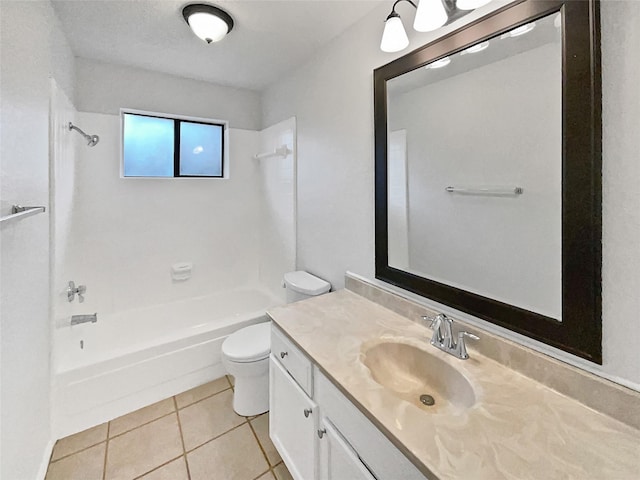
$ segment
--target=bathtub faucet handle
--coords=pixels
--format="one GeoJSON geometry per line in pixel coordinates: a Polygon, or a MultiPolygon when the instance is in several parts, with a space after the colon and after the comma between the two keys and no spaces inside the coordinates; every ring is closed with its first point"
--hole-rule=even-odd
{"type": "Polygon", "coordinates": [[[76,294],[78,295],[79,304],[84,302],[84,295],[86,292],[86,285],[79,285],[77,288],[74,281],[69,281],[68,286],[66,291],[67,293],[67,298],[69,302],[73,302],[76,294]]]}

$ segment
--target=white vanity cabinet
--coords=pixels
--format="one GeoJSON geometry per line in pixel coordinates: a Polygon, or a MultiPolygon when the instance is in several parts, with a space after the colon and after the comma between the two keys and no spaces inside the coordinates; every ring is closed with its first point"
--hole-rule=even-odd
{"type": "Polygon", "coordinates": [[[319,442],[319,480],[376,480],[360,459],[355,451],[326,417],[322,419],[319,432],[322,436],[319,442]]]}
{"type": "Polygon", "coordinates": [[[317,425],[316,419],[318,411],[317,405],[310,399],[272,354],[270,358],[270,436],[274,444],[295,480],[315,480],[317,425]]]}
{"type": "Polygon", "coordinates": [[[424,480],[422,473],[355,407],[285,335],[274,325],[272,329],[270,367],[270,437],[295,480],[418,480],[424,480]]]}

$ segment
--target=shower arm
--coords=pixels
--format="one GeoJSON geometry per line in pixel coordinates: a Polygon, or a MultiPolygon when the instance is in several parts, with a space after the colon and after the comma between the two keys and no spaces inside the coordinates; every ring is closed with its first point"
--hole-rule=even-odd
{"type": "Polygon", "coordinates": [[[85,133],[83,130],[76,126],[71,122],[68,123],[68,128],[71,132],[71,130],[75,130],[85,137],[85,139],[90,140],[91,138],[91,136],[85,133]]]}
{"type": "Polygon", "coordinates": [[[86,134],[83,130],[76,126],[71,122],[69,122],[68,124],[68,128],[71,132],[71,130],[75,130],[81,134],[87,141],[89,146],[94,146],[99,141],[99,137],[96,135],[90,135],[86,134]]]}

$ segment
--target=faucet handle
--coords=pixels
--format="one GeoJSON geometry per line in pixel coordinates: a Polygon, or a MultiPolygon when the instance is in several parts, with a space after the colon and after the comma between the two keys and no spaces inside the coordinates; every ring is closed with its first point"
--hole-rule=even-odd
{"type": "Polygon", "coordinates": [[[432,345],[439,345],[443,343],[444,337],[441,329],[443,321],[447,318],[444,314],[439,314],[434,317],[430,317],[426,315],[420,317],[425,321],[429,320],[431,322],[429,328],[433,330],[433,333],[431,341],[432,345]]]}
{"type": "Polygon", "coordinates": [[[433,329],[438,329],[440,326],[443,320],[447,318],[444,314],[439,314],[437,315],[432,317],[427,315],[423,315],[422,314],[421,319],[425,322],[429,321],[430,323],[428,328],[433,329]]]}
{"type": "Polygon", "coordinates": [[[476,335],[466,331],[462,331],[458,333],[459,340],[461,340],[465,337],[467,337],[473,340],[478,340],[481,338],[480,337],[476,335]]]}
{"type": "Polygon", "coordinates": [[[458,333],[458,342],[456,346],[456,352],[457,356],[461,359],[468,359],[469,357],[468,353],[467,353],[465,341],[465,336],[473,340],[478,340],[481,338],[476,335],[466,331],[462,331],[458,333]]]}
{"type": "Polygon", "coordinates": [[[437,317],[431,317],[427,315],[422,315],[421,318],[422,321],[426,323],[426,322],[430,322],[428,328],[433,329],[436,323],[437,317]]]}

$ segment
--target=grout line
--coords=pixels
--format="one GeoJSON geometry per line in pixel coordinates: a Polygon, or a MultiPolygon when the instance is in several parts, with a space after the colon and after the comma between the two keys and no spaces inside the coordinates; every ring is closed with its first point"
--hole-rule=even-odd
{"type": "Polygon", "coordinates": [[[176,410],[176,414],[180,437],[186,468],[188,480],[191,480],[191,477],[188,462],[186,456],[186,449],[184,439],[183,431],[181,423],[180,416],[177,405],[177,400],[174,395],[173,400],[174,406],[176,410]]]}
{"type": "Polygon", "coordinates": [[[49,460],[49,465],[53,463],[57,463],[59,461],[85,451],[107,441],[107,439],[100,441],[96,443],[82,448],[69,454],[65,455],[54,460],[49,460]]]}
{"type": "Polygon", "coordinates": [[[229,387],[214,393],[205,397],[199,399],[188,404],[184,405],[180,407],[177,406],[177,400],[176,402],[176,406],[177,410],[181,410],[193,405],[194,405],[202,401],[212,397],[219,394],[227,391],[231,389],[232,391],[234,390],[230,387],[229,387]]]}
{"type": "Polygon", "coordinates": [[[185,452],[186,454],[191,453],[197,449],[215,440],[232,431],[241,427],[247,423],[249,421],[245,421],[240,424],[206,441],[190,449],[185,452]]]}
{"type": "Polygon", "coordinates": [[[166,466],[170,463],[179,459],[185,455],[182,454],[180,455],[172,458],[160,465],[148,471],[147,471],[140,475],[133,478],[133,480],[136,480],[141,478],[148,474],[160,469],[166,466]]]}
{"type": "Polygon", "coordinates": [[[229,375],[225,375],[225,379],[226,378],[228,383],[229,383],[231,389],[234,390],[234,384],[232,383],[229,375]]]}
{"type": "Polygon", "coordinates": [[[112,422],[107,422],[107,435],[105,449],[103,468],[102,480],[106,479],[107,462],[108,454],[109,439],[110,427],[110,423],[112,422]]]}
{"type": "MultiPolygon", "coordinates": [[[[114,439],[131,432],[137,429],[164,418],[171,415],[171,414],[178,413],[174,410],[171,410],[173,411],[164,414],[158,417],[141,424],[138,425],[123,432],[117,434],[112,437],[108,438],[111,440],[114,439]]],[[[145,408],[147,407],[142,407],[145,408]]],[[[122,417],[117,417],[120,418],[122,417]]]]}
{"type": "MultiPolygon", "coordinates": [[[[252,432],[263,455],[269,468],[273,467],[272,466],[270,461],[266,454],[266,452],[260,441],[260,440],[250,420],[248,423],[252,432]]],[[[257,418],[259,417],[254,417],[257,418]]]]}

